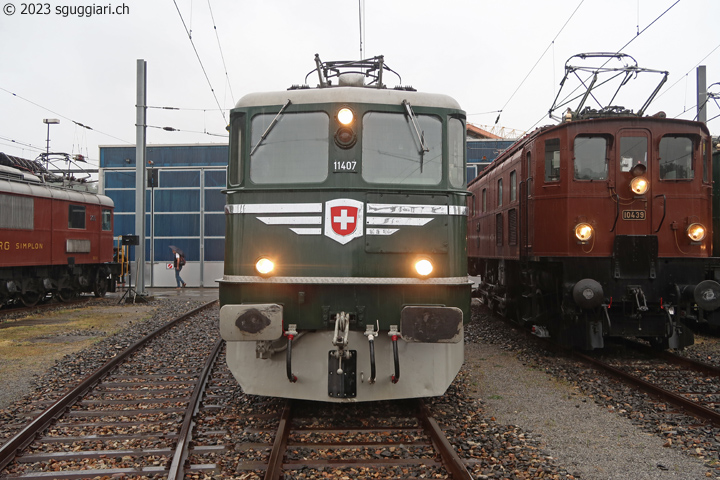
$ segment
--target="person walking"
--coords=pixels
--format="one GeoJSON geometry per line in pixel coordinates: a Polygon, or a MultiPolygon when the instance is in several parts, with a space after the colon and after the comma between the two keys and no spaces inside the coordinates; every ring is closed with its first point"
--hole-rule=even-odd
{"type": "Polygon", "coordinates": [[[180,276],[180,272],[185,262],[184,258],[179,252],[175,251],[174,253],[175,255],[174,264],[176,283],[177,281],[177,289],[186,287],[186,284],[180,276]]]}

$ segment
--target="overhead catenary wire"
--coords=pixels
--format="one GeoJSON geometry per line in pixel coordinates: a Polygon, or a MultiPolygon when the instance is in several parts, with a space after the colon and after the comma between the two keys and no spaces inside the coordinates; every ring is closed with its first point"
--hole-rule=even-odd
{"type": "Polygon", "coordinates": [[[578,5],[563,25],[550,43],[542,53],[536,62],[511,95],[503,106],[499,111],[502,112],[507,106],[517,93],[525,82],[529,77],[540,62],[544,57],[548,51],[554,44],[554,43],[571,20],[584,2],[584,0],[581,0],[578,5]]]}
{"type": "Polygon", "coordinates": [[[134,142],[129,142],[113,135],[106,133],[84,124],[74,120],[62,114],[48,108],[33,101],[23,97],[0,86],[0,90],[1,90],[14,96],[33,105],[49,112],[64,119],[65,119],[82,128],[93,131],[100,134],[128,144],[132,144],[134,142]]]}
{"type": "Polygon", "coordinates": [[[223,121],[227,124],[226,114],[221,106],[203,63],[198,51],[192,38],[191,32],[188,29],[184,19],[178,5],[176,0],[172,0],[175,6],[189,40],[197,58],[203,73],[209,86],[214,99],[215,99],[218,109],[223,117],[223,121]]]}
{"type": "Polygon", "coordinates": [[[210,0],[208,0],[208,6],[214,30],[218,45],[226,79],[228,88],[229,88],[232,102],[234,105],[235,101],[234,96],[232,89],[232,85],[230,81],[226,65],[222,48],[218,32],[213,13],[212,8],[210,4],[210,0]]]}
{"type": "Polygon", "coordinates": [[[218,134],[205,131],[197,131],[180,129],[173,127],[167,126],[163,126],[145,125],[146,128],[151,128],[158,129],[170,132],[176,132],[191,133],[202,134],[210,136],[214,136],[226,138],[228,137],[228,134],[218,134]]]}
{"type": "Polygon", "coordinates": [[[0,135],[0,140],[3,140],[7,142],[11,142],[10,144],[4,143],[2,144],[9,146],[18,147],[16,146],[21,146],[25,148],[32,149],[42,152],[44,152],[45,148],[38,147],[31,144],[19,141],[9,138],[0,135]]]}
{"type": "MultiPolygon", "coordinates": [[[[629,45],[653,25],[662,17],[678,4],[682,0],[676,0],[675,2],[649,24],[644,28],[636,33],[636,35],[632,38],[615,53],[621,53],[621,51],[629,45]]],[[[533,129],[546,117],[544,113],[543,116],[534,123],[531,127],[527,129],[529,131],[533,129]]],[[[665,89],[666,92],[672,86],[665,89]]],[[[659,94],[656,98],[658,98],[663,94],[659,94]]],[[[568,95],[572,95],[573,91],[568,95]]],[[[720,46],[719,45],[716,49],[720,46]]],[[[606,62],[603,66],[607,63],[606,62]]]]}

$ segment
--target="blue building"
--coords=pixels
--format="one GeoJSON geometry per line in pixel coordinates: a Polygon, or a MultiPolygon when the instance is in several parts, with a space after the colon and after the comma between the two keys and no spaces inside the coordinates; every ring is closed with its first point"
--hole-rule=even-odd
{"type": "MultiPolygon", "coordinates": [[[[146,287],[174,287],[176,283],[172,267],[173,256],[169,246],[173,245],[184,252],[187,262],[182,271],[182,277],[189,286],[217,287],[215,280],[222,277],[225,235],[225,218],[224,213],[225,195],[220,192],[226,187],[227,144],[208,144],[204,145],[182,145],[148,146],[146,152],[148,186],[146,190],[146,218],[145,271],[146,287]]],[[[135,233],[135,146],[100,146],[99,190],[112,198],[115,204],[114,233],[116,237],[135,233]]]]}
{"type": "Polygon", "coordinates": [[[516,141],[505,139],[471,124],[467,124],[467,181],[469,182],[473,179],[503,151],[516,141]]]}

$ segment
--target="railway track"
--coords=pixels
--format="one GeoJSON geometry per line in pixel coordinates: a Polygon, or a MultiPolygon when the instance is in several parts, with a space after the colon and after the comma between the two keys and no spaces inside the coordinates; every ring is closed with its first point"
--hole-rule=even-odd
{"type": "Polygon", "coordinates": [[[204,310],[217,302],[210,302],[168,323],[134,344],[88,376],[61,398],[50,405],[42,405],[37,415],[16,435],[0,447],[0,466],[4,479],[59,479],[109,477],[114,475],[182,478],[188,457],[193,424],[209,375],[219,356],[222,344],[218,339],[215,316],[202,315],[204,310]],[[188,341],[194,346],[190,351],[187,347],[188,341]]]}
{"type": "Polygon", "coordinates": [[[605,361],[596,356],[573,352],[574,356],[600,369],[657,397],[661,401],[670,403],[702,420],[711,422],[716,426],[720,426],[720,368],[666,352],[660,352],[638,343],[626,341],[625,345],[632,349],[634,354],[632,358],[613,359],[605,361]]]}
{"type": "MultiPolygon", "coordinates": [[[[212,419],[223,424],[235,445],[229,457],[233,460],[222,465],[214,456],[217,452],[206,450],[206,455],[194,455],[193,463],[200,466],[217,463],[221,476],[236,475],[240,478],[262,478],[268,480],[291,478],[318,478],[329,475],[334,478],[361,476],[366,475],[373,478],[435,478],[472,479],[467,469],[421,400],[333,405],[320,403],[254,397],[242,418],[234,415],[212,419]]],[[[221,435],[222,431],[208,428],[210,434],[221,435]]],[[[197,438],[196,443],[203,444],[202,438],[197,438]]]]}
{"type": "Polygon", "coordinates": [[[309,476],[319,472],[367,472],[375,478],[403,478],[412,477],[470,479],[470,474],[422,400],[409,401],[332,405],[244,395],[225,364],[223,343],[217,340],[216,317],[202,318],[202,313],[213,301],[163,326],[113,358],[57,401],[36,404],[34,418],[0,448],[1,479],[59,479],[128,477],[169,478],[213,476],[274,479],[309,476]]]}

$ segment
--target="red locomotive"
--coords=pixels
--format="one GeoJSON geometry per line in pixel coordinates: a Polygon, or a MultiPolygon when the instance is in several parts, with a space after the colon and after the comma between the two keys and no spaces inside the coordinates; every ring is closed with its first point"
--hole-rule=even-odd
{"type": "Polygon", "coordinates": [[[679,348],[693,343],[693,333],[682,324],[687,317],[705,318],[720,306],[720,288],[717,264],[711,260],[712,194],[711,136],[703,123],[641,115],[646,107],[637,114],[617,107],[566,113],[563,123],[535,130],[504,151],[468,188],[472,192],[468,226],[469,273],[482,277],[478,293],[485,303],[524,324],[535,326],[536,332],[582,348],[602,348],[605,336],[642,337],[661,348],[679,348]]]}
{"type": "Polygon", "coordinates": [[[33,306],[50,294],[65,302],[82,292],[93,292],[97,296],[103,296],[110,289],[114,289],[113,275],[118,273],[119,265],[113,262],[113,201],[107,196],[71,189],[67,181],[48,172],[42,164],[0,154],[0,306],[17,300],[28,306],[33,306]]]}

